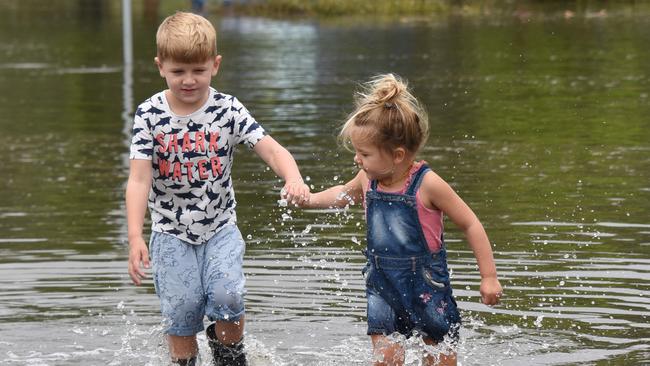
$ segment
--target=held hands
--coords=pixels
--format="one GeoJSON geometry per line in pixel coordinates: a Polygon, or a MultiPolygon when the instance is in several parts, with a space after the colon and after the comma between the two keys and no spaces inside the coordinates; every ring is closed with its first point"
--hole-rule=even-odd
{"type": "Polygon", "coordinates": [[[286,182],[281,192],[281,198],[286,200],[290,204],[300,207],[308,203],[310,198],[310,188],[301,180],[292,180],[286,182]]]}
{"type": "Polygon", "coordinates": [[[503,294],[503,290],[501,285],[496,277],[485,277],[487,278],[482,278],[480,288],[481,302],[487,305],[495,305],[499,303],[500,299],[503,294]]]}
{"type": "Polygon", "coordinates": [[[141,236],[136,239],[133,239],[129,244],[129,251],[128,272],[133,283],[139,286],[141,283],[147,276],[144,269],[149,269],[150,265],[147,245],[141,236]]]}

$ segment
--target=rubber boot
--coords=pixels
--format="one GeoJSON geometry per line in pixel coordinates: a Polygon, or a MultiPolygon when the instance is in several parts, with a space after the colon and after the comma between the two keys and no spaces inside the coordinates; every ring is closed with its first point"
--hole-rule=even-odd
{"type": "Polygon", "coordinates": [[[183,359],[173,360],[172,362],[181,366],[196,366],[197,357],[193,357],[188,359],[183,359]]]}
{"type": "Polygon", "coordinates": [[[207,328],[206,333],[211,350],[213,354],[213,366],[247,366],[246,356],[244,350],[243,339],[231,346],[227,346],[221,343],[217,338],[215,328],[215,324],[213,323],[207,328]]]}

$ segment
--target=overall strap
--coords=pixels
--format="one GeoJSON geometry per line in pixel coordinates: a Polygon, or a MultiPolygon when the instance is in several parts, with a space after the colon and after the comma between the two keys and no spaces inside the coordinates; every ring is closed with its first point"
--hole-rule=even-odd
{"type": "Polygon", "coordinates": [[[377,189],[378,181],[376,180],[371,180],[370,183],[370,190],[376,191],[377,189]]]}
{"type": "Polygon", "coordinates": [[[415,196],[427,171],[431,170],[430,169],[427,164],[422,164],[422,165],[418,170],[413,176],[410,184],[405,193],[407,195],[411,196],[415,196]]]}

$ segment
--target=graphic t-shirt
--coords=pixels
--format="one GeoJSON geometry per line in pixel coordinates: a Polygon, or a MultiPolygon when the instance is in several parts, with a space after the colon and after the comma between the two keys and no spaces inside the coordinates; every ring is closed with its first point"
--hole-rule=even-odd
{"type": "Polygon", "coordinates": [[[130,159],[141,159],[152,160],[153,180],[148,202],[151,214],[152,230],[169,234],[194,244],[201,244],[207,241],[224,225],[236,222],[235,208],[236,204],[231,177],[234,150],[237,144],[246,144],[250,149],[267,134],[236,98],[211,88],[206,104],[191,115],[177,116],[171,110],[167,102],[164,91],[156,94],[141,104],[135,114],[130,159]]]}

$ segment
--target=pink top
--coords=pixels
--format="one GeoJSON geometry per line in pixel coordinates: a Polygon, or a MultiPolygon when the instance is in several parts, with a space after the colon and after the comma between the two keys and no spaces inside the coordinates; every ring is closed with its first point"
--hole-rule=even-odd
{"type": "MultiPolygon", "coordinates": [[[[416,203],[418,215],[428,247],[431,252],[438,252],[442,246],[443,218],[442,210],[436,209],[430,209],[425,207],[420,197],[420,191],[419,188],[416,197],[416,203]]],[[[388,193],[404,194],[411,182],[414,175],[426,161],[419,161],[421,162],[414,163],[406,180],[404,185],[400,190],[388,193]]],[[[380,190],[378,186],[377,188],[378,192],[380,190]]],[[[365,205],[365,196],[364,198],[364,207],[365,205]]]]}

